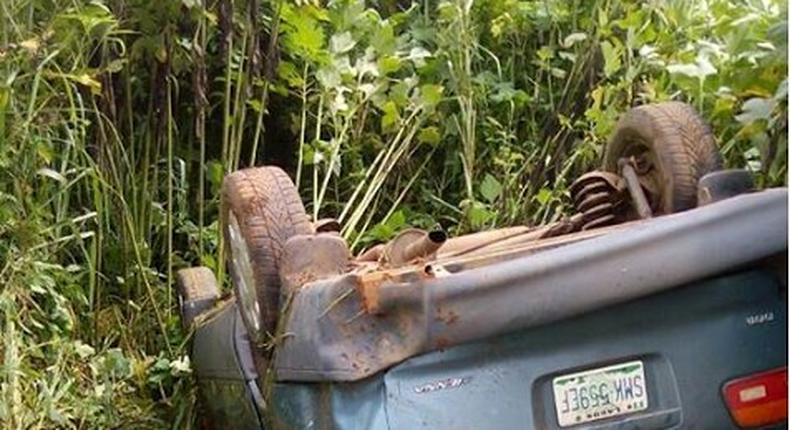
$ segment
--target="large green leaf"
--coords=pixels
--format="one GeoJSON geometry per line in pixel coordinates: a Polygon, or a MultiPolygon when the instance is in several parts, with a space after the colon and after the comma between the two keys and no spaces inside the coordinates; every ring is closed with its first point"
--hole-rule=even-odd
{"type": "Polygon", "coordinates": [[[501,194],[502,190],[502,186],[500,182],[494,177],[490,174],[486,174],[484,178],[479,187],[480,192],[483,198],[490,203],[494,202],[498,199],[501,194]]]}
{"type": "Polygon", "coordinates": [[[296,54],[312,62],[317,62],[321,60],[324,53],[323,49],[325,40],[324,32],[319,21],[310,11],[311,6],[306,6],[295,8],[292,6],[284,6],[282,16],[284,23],[284,43],[287,50],[296,54]]]}
{"type": "Polygon", "coordinates": [[[330,51],[334,54],[342,54],[347,52],[351,50],[357,44],[350,32],[344,32],[342,33],[333,35],[330,40],[330,51]]]}

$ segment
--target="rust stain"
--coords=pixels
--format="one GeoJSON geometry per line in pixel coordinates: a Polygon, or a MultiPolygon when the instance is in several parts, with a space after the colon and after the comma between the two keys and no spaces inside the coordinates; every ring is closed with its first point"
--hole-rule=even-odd
{"type": "Polygon", "coordinates": [[[359,256],[357,257],[357,261],[376,262],[380,260],[384,250],[384,244],[378,244],[367,250],[359,256]]]}
{"type": "Polygon", "coordinates": [[[446,325],[451,325],[455,323],[459,320],[459,314],[452,310],[445,310],[441,307],[436,307],[436,314],[435,318],[440,321],[446,325]]]}
{"type": "Polygon", "coordinates": [[[361,298],[364,309],[371,314],[380,314],[381,312],[379,305],[379,288],[382,283],[392,278],[392,276],[389,272],[384,271],[380,272],[375,272],[358,276],[355,279],[356,288],[361,298]]]}
{"type": "Polygon", "coordinates": [[[436,338],[435,343],[435,347],[436,349],[441,351],[446,349],[451,346],[452,346],[452,344],[451,340],[445,337],[440,336],[436,338]]]}

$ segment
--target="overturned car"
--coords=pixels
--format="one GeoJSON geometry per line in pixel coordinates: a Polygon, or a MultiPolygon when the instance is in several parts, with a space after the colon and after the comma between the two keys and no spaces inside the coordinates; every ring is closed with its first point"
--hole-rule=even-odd
{"type": "Polygon", "coordinates": [[[441,230],[406,229],[390,241],[353,256],[333,220],[310,222],[289,176],[274,166],[246,169],[229,174],[224,180],[222,225],[234,294],[222,297],[213,274],[206,268],[189,268],[178,272],[182,319],[194,332],[191,351],[208,425],[218,428],[353,428],[376,429],[452,428],[621,429],[785,427],[787,417],[787,189],[752,190],[751,176],[741,170],[723,170],[713,134],[689,105],[671,102],[636,107],[622,117],[605,153],[602,169],[582,176],[570,187],[577,212],[555,223],[538,227],[518,226],[450,238],[441,230]]]}

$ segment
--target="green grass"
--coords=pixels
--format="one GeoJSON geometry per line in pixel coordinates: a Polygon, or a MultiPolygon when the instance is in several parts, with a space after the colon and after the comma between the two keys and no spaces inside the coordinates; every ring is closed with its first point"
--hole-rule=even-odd
{"type": "Polygon", "coordinates": [[[568,209],[567,187],[575,176],[598,165],[602,148],[619,115],[633,105],[670,99],[689,101],[711,122],[728,166],[749,166],[761,187],[787,184],[786,5],[756,1],[668,1],[649,4],[615,0],[550,2],[502,0],[423,2],[405,10],[392,0],[367,4],[351,0],[331,3],[242,0],[125,1],[5,0],[0,3],[0,167],[0,423],[3,428],[195,428],[197,411],[194,382],[186,357],[187,334],[181,332],[173,286],[175,270],[200,263],[211,268],[225,281],[221,237],[216,224],[222,175],[239,167],[275,162],[290,166],[309,212],[316,218],[334,216],[343,222],[343,233],[357,250],[390,237],[406,224],[429,228],[438,223],[455,233],[519,223],[539,223],[558,218],[568,209]]]}

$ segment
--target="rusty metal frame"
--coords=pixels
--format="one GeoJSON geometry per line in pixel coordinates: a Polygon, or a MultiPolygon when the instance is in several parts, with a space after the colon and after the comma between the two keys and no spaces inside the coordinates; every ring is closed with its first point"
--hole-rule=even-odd
{"type": "Polygon", "coordinates": [[[617,162],[630,194],[632,203],[638,214],[641,219],[651,218],[653,214],[652,210],[639,180],[639,177],[635,169],[633,159],[629,158],[622,158],[617,162]]]}
{"type": "Polygon", "coordinates": [[[611,228],[551,239],[555,246],[542,249],[542,240],[465,261],[441,260],[432,263],[442,269],[431,274],[413,267],[394,271],[377,270],[376,265],[362,265],[354,272],[330,279],[317,281],[295,293],[284,331],[289,334],[275,353],[276,378],[282,381],[350,381],[363,379],[417,354],[544,324],[673,288],[787,250],[787,189],[775,189],[736,197],[682,213],[650,219],[611,228]]]}

